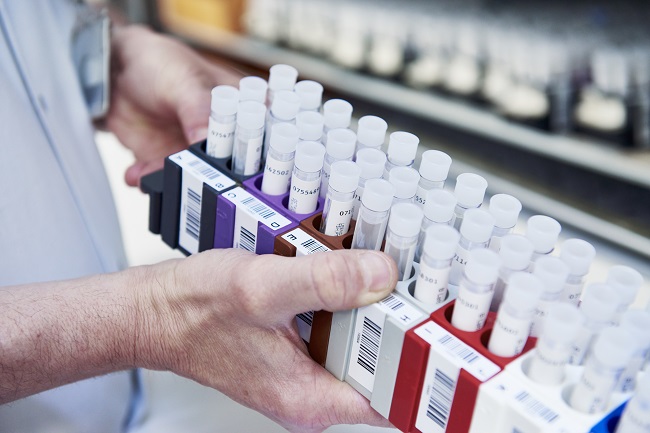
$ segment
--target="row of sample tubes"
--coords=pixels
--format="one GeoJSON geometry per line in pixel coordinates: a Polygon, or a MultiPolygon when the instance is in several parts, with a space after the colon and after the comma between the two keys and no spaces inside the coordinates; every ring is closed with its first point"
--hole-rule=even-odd
{"type": "MultiPolygon", "coordinates": [[[[312,81],[297,81],[297,70],[284,64],[271,67],[269,83],[258,77],[242,78],[239,89],[222,85],[213,90],[207,154],[220,159],[232,155],[234,172],[253,153],[257,166],[238,174],[256,174],[265,160],[261,190],[267,195],[289,194],[289,211],[302,215],[316,210],[319,197],[326,199],[319,231],[328,236],[345,236],[355,220],[351,249],[383,250],[397,262],[400,280],[410,279],[414,261],[420,264],[413,295],[419,301],[432,306],[446,302],[450,284],[459,289],[450,323],[457,329],[470,332],[482,330],[489,311],[497,312],[496,323],[488,341],[488,350],[497,356],[512,357],[521,353],[529,336],[538,337],[535,353],[525,372],[534,381],[550,384],[563,383],[566,365],[584,365],[583,378],[572,390],[568,403],[577,410],[591,414],[604,410],[612,392],[631,392],[650,352],[650,312],[629,309],[644,281],[638,272],[626,266],[612,266],[605,282],[590,285],[583,291],[584,281],[596,253],[592,245],[581,239],[567,239],[555,255],[561,227],[557,221],[543,214],[529,217],[524,234],[513,233],[523,205],[514,197],[503,193],[491,196],[486,210],[483,205],[488,184],[484,178],[471,172],[458,175],[453,191],[444,188],[452,161],[447,154],[434,150],[423,151],[418,170],[414,166],[419,143],[418,136],[401,130],[391,133],[384,153],[388,124],[377,116],[360,117],[355,131],[350,129],[353,107],[348,102],[337,98],[321,104],[323,87],[312,81]],[[259,111],[254,139],[248,126],[253,112],[259,111]],[[300,87],[311,89],[305,97],[300,87]],[[224,122],[224,106],[230,113],[224,122]],[[286,109],[293,100],[292,111],[286,109]]],[[[641,406],[648,400],[636,386],[641,406]]]]}
{"type": "Polygon", "coordinates": [[[488,104],[497,114],[537,127],[561,133],[576,130],[627,145],[650,149],[650,36],[645,18],[649,6],[638,2],[588,2],[582,1],[552,5],[536,2],[510,3],[504,7],[489,1],[396,1],[254,0],[249,2],[244,21],[247,31],[254,36],[326,57],[346,68],[364,70],[380,76],[397,77],[410,86],[437,89],[441,92],[488,104]]]}

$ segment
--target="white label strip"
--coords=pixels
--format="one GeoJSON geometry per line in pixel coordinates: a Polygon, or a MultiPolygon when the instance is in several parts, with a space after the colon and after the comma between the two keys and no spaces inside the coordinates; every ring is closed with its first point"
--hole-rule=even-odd
{"type": "Polygon", "coordinates": [[[331,250],[300,228],[298,228],[288,233],[285,234],[281,237],[296,247],[296,256],[302,256],[312,254],[318,252],[322,252],[331,251],[331,250]]]}
{"type": "Polygon", "coordinates": [[[193,171],[183,170],[181,186],[180,219],[178,244],[189,253],[194,254],[198,252],[199,246],[200,222],[203,182],[195,176],[193,171]]]}
{"type": "Polygon", "coordinates": [[[224,197],[236,205],[238,210],[240,209],[254,219],[275,230],[282,228],[291,224],[291,221],[286,218],[240,187],[237,187],[224,194],[224,197]]]}
{"type": "Polygon", "coordinates": [[[184,172],[190,172],[200,181],[207,184],[219,192],[235,185],[236,182],[203,161],[188,150],[184,150],[170,156],[170,160],[180,166],[184,172]]]}
{"type": "Polygon", "coordinates": [[[489,379],[500,371],[499,367],[441,327],[433,322],[428,322],[416,329],[415,333],[431,345],[416,422],[416,427],[424,433],[442,433],[446,431],[456,387],[461,368],[465,370],[481,381],[489,379]]]}
{"type": "Polygon", "coordinates": [[[411,305],[400,295],[396,293],[391,293],[384,299],[378,303],[384,312],[388,314],[405,325],[409,325],[414,322],[425,316],[425,314],[411,305]]]}

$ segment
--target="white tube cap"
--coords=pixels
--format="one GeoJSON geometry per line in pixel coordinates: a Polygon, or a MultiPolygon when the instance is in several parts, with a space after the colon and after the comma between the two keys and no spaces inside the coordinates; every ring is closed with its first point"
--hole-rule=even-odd
{"type": "Polygon", "coordinates": [[[347,101],[340,99],[331,99],[323,104],[324,124],[328,129],[347,128],[350,126],[353,109],[352,105],[347,101]]]}
{"type": "Polygon", "coordinates": [[[369,179],[365,184],[364,190],[361,199],[363,205],[369,209],[378,212],[383,212],[388,211],[391,207],[395,191],[395,187],[387,181],[379,178],[369,179]]]}
{"type": "Polygon", "coordinates": [[[318,82],[310,80],[304,80],[295,84],[294,91],[300,99],[300,110],[314,111],[319,109],[322,102],[323,86],[318,82]]]}
{"type": "Polygon", "coordinates": [[[460,235],[458,231],[451,226],[441,225],[432,225],[425,231],[424,245],[423,249],[424,253],[436,260],[448,260],[454,257],[458,248],[458,244],[460,240],[460,235]]]}
{"type": "Polygon", "coordinates": [[[456,197],[451,193],[442,189],[432,189],[427,191],[424,212],[426,218],[437,223],[448,223],[453,217],[455,208],[457,204],[456,197]]]}
{"type": "Polygon", "coordinates": [[[370,148],[365,148],[358,151],[356,155],[356,161],[361,169],[361,178],[366,179],[373,179],[382,177],[387,158],[384,152],[378,149],[370,148]]]}
{"type": "Polygon", "coordinates": [[[271,129],[270,147],[283,154],[294,152],[299,141],[298,130],[294,124],[281,122],[274,124],[271,129]]]}
{"type": "Polygon", "coordinates": [[[620,302],[620,298],[616,292],[609,286],[601,283],[593,283],[587,287],[580,306],[580,310],[587,318],[596,322],[609,322],[613,317],[620,302]]]}
{"type": "Polygon", "coordinates": [[[457,178],[454,193],[458,201],[458,204],[466,208],[471,208],[480,206],[483,201],[487,187],[487,181],[482,177],[473,173],[462,173],[457,178]]]}
{"type": "Polygon", "coordinates": [[[596,254],[595,248],[589,243],[580,239],[567,239],[562,245],[559,257],[570,267],[570,275],[583,275],[587,274],[596,254]]]}
{"type": "Polygon", "coordinates": [[[296,117],[296,124],[298,128],[300,137],[301,140],[312,141],[318,141],[321,139],[323,132],[324,120],[322,114],[315,112],[305,111],[299,113],[296,117]]]}
{"type": "Polygon", "coordinates": [[[337,161],[332,164],[330,170],[329,189],[344,193],[351,193],[355,192],[358,186],[359,182],[360,169],[355,162],[349,161],[337,161]]]}
{"type": "Polygon", "coordinates": [[[238,104],[237,117],[237,124],[241,127],[247,129],[259,129],[264,127],[266,114],[266,107],[263,103],[254,101],[243,101],[238,104]]]}
{"type": "Polygon", "coordinates": [[[461,225],[460,232],[463,237],[471,242],[478,243],[487,243],[491,237],[494,226],[494,217],[486,211],[479,209],[473,208],[466,211],[461,225]]]}
{"type": "Polygon", "coordinates": [[[635,346],[633,337],[623,329],[616,327],[610,327],[602,330],[596,338],[590,354],[601,364],[608,368],[615,369],[621,369],[627,366],[633,355],[635,346]]]}
{"type": "Polygon", "coordinates": [[[268,85],[266,81],[259,77],[249,76],[241,79],[239,83],[239,97],[240,101],[254,101],[262,103],[266,103],[266,97],[268,85]]]}
{"type": "Polygon", "coordinates": [[[275,92],[282,90],[293,90],[298,76],[298,72],[294,67],[283,64],[278,64],[271,67],[269,71],[269,84],[268,82],[269,89],[275,92]]]}
{"type": "Polygon", "coordinates": [[[505,235],[501,240],[501,246],[498,254],[502,261],[502,267],[513,270],[522,271],[528,268],[533,254],[533,245],[525,236],[514,234],[505,235]]]}
{"type": "Polygon", "coordinates": [[[488,210],[495,218],[495,227],[506,229],[515,226],[522,208],[521,202],[513,196],[506,194],[496,194],[491,197],[488,210]]]}
{"type": "Polygon", "coordinates": [[[213,88],[211,92],[211,110],[218,115],[225,116],[230,116],[237,113],[239,98],[239,92],[235,87],[226,85],[221,85],[213,88]]]}
{"type": "Polygon", "coordinates": [[[441,182],[446,180],[452,161],[451,157],[446,153],[436,150],[427,150],[422,155],[419,170],[420,175],[426,180],[434,182],[441,182]]]}
{"type": "Polygon", "coordinates": [[[633,335],[636,342],[636,347],[644,350],[650,347],[650,322],[650,312],[639,310],[628,310],[622,314],[619,327],[626,329],[633,335]]]}
{"type": "Polygon", "coordinates": [[[289,121],[294,119],[300,110],[300,99],[297,94],[291,91],[284,90],[282,91],[278,91],[275,95],[271,107],[271,114],[276,118],[283,121],[289,121]]]}
{"type": "Polygon", "coordinates": [[[322,169],[324,161],[325,152],[325,148],[320,142],[306,141],[301,141],[296,145],[295,163],[295,167],[306,172],[316,172],[322,169]]]}
{"type": "Polygon", "coordinates": [[[327,154],[337,160],[349,160],[353,157],[356,146],[356,135],[352,130],[340,128],[341,129],[335,129],[328,131],[326,148],[327,154]]]}
{"type": "Polygon", "coordinates": [[[545,254],[553,250],[561,231],[561,224],[554,219],[544,215],[534,215],[528,219],[525,236],[534,244],[535,252],[545,254]]]}
{"type": "Polygon", "coordinates": [[[641,274],[633,268],[626,266],[619,265],[610,268],[606,279],[606,284],[610,285],[619,295],[621,298],[621,307],[626,308],[634,301],[643,283],[643,278],[641,274]]]}
{"type": "Polygon", "coordinates": [[[421,222],[423,217],[423,212],[418,205],[410,203],[399,203],[392,206],[391,208],[388,226],[390,231],[394,234],[403,237],[415,237],[419,235],[421,222]]]}
{"type": "Polygon", "coordinates": [[[383,145],[388,125],[384,120],[379,117],[370,115],[361,117],[358,122],[357,135],[358,142],[368,147],[379,148],[383,145]]]}
{"type": "Polygon", "coordinates": [[[503,303],[511,305],[518,311],[528,313],[533,312],[539,303],[543,292],[543,283],[534,275],[524,272],[517,272],[511,275],[504,294],[503,303]]]}
{"type": "Polygon", "coordinates": [[[417,192],[420,177],[418,172],[414,169],[410,167],[394,167],[389,174],[389,182],[395,186],[396,190],[395,197],[399,199],[408,199],[414,197],[417,192]]]}
{"type": "Polygon", "coordinates": [[[501,262],[497,254],[489,249],[483,248],[470,250],[468,261],[465,268],[465,276],[474,283],[481,285],[490,285],[496,283],[501,262]]]}
{"type": "Polygon", "coordinates": [[[535,263],[533,274],[539,278],[544,283],[545,293],[559,294],[563,292],[565,284],[569,274],[569,266],[557,257],[549,256],[541,256],[535,263]]]}
{"type": "Polygon", "coordinates": [[[411,164],[415,159],[420,139],[414,134],[402,131],[397,131],[390,134],[387,155],[388,159],[395,164],[400,165],[406,165],[411,164]]]}
{"type": "Polygon", "coordinates": [[[540,338],[565,344],[570,344],[575,340],[584,323],[584,319],[582,315],[574,304],[563,302],[559,302],[551,305],[543,322],[540,338]]]}

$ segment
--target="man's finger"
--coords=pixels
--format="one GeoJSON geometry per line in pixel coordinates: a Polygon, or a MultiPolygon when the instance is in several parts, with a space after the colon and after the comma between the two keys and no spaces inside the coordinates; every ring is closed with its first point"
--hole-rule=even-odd
{"type": "Polygon", "coordinates": [[[397,270],[394,261],[384,253],[365,250],[348,250],[320,253],[296,258],[292,258],[270,255],[258,256],[246,264],[251,270],[238,272],[235,279],[236,285],[243,293],[244,301],[249,308],[266,312],[279,319],[305,311],[322,309],[330,311],[351,309],[381,300],[395,287],[397,280],[397,270]]]}

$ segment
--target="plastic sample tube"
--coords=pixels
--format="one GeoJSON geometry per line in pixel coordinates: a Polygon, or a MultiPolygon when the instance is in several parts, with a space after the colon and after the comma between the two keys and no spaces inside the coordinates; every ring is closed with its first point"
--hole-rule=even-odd
{"type": "Polygon", "coordinates": [[[549,255],[553,252],[561,230],[561,225],[555,219],[542,215],[535,215],[528,218],[525,236],[534,244],[534,250],[531,265],[531,271],[535,261],[542,256],[549,255]]]}
{"type": "Polygon", "coordinates": [[[495,227],[493,231],[489,246],[493,251],[498,252],[500,248],[501,238],[507,234],[511,233],[516,224],[522,208],[521,202],[513,196],[506,194],[496,194],[490,198],[488,211],[495,217],[495,227]]]}
{"type": "Polygon", "coordinates": [[[622,315],[620,323],[620,328],[625,330],[634,338],[634,352],[631,360],[626,367],[619,380],[616,387],[616,391],[621,392],[631,392],[634,388],[636,375],[641,369],[650,352],[650,317],[650,313],[642,310],[628,310],[622,315]]]}
{"type": "Polygon", "coordinates": [[[452,261],[456,251],[460,236],[457,230],[445,225],[437,225],[428,228],[425,235],[424,247],[424,251],[420,265],[420,271],[416,281],[414,292],[414,297],[418,300],[429,305],[436,305],[445,301],[448,295],[448,279],[452,261]]]}
{"type": "Polygon", "coordinates": [[[451,157],[446,153],[436,150],[427,150],[422,155],[419,168],[420,180],[415,198],[415,203],[421,206],[425,206],[427,192],[433,189],[443,189],[452,161],[451,157]]]}
{"type": "Polygon", "coordinates": [[[499,308],[494,326],[492,330],[488,344],[488,350],[495,355],[505,357],[512,357],[521,353],[528,338],[530,329],[537,306],[543,291],[543,284],[538,278],[525,272],[517,272],[511,276],[510,281],[504,295],[503,301],[499,308]]]}
{"type": "Polygon", "coordinates": [[[292,174],[288,208],[292,212],[298,214],[305,214],[313,212],[316,210],[318,203],[321,175],[325,151],[324,146],[318,142],[302,141],[296,145],[295,162],[292,174]]]}
{"type": "Polygon", "coordinates": [[[604,411],[608,404],[610,397],[621,374],[632,357],[634,344],[633,337],[623,329],[611,327],[603,330],[596,339],[587,361],[581,378],[573,388],[568,402],[572,408],[583,413],[596,413],[604,411]]]}
{"type": "Polygon", "coordinates": [[[413,203],[415,195],[417,191],[419,179],[420,177],[418,172],[414,169],[410,167],[396,167],[389,173],[389,182],[395,186],[396,190],[393,204],[402,203],[413,203]]]}
{"type": "Polygon", "coordinates": [[[320,191],[320,197],[325,198],[328,190],[330,175],[330,166],[337,161],[351,161],[354,154],[356,142],[356,135],[352,130],[346,129],[335,129],[328,132],[328,139],[325,147],[326,151],[322,175],[320,191]]]}
{"type": "Polygon", "coordinates": [[[629,307],[634,301],[643,283],[643,278],[641,274],[634,269],[627,266],[618,265],[620,266],[613,266],[609,271],[605,282],[610,286],[619,294],[621,301],[618,307],[612,323],[613,325],[617,325],[621,316],[629,307]]]}
{"type": "Polygon", "coordinates": [[[542,324],[550,309],[560,301],[560,297],[563,291],[565,283],[569,273],[569,267],[563,261],[556,257],[550,256],[539,257],[535,267],[533,274],[541,280],[544,285],[544,291],[541,299],[538,305],[531,330],[531,336],[538,337],[542,324]]]}
{"type": "Polygon", "coordinates": [[[538,383],[546,385],[559,385],[565,380],[565,369],[571,355],[572,345],[583,323],[583,318],[575,305],[567,303],[555,303],[548,311],[541,325],[541,332],[537,341],[535,351],[525,372],[530,379],[538,383]]]}
{"type": "Polygon", "coordinates": [[[360,169],[357,164],[351,161],[337,161],[332,164],[328,191],[322,217],[320,231],[326,235],[331,236],[341,236],[348,232],[353,209],[354,199],[354,194],[357,188],[360,174],[360,169]]]}
{"type": "Polygon", "coordinates": [[[628,402],[621,416],[618,424],[614,433],[648,433],[650,424],[650,374],[646,374],[640,378],[634,394],[628,402]]]}
{"type": "Polygon", "coordinates": [[[310,80],[302,80],[304,81],[297,82],[294,87],[294,92],[300,97],[300,111],[314,111],[318,112],[320,109],[322,101],[323,87],[320,83],[310,80]]]}
{"type": "MultiPolygon", "coordinates": [[[[450,284],[457,285],[460,283],[464,268],[469,260],[469,252],[474,249],[487,247],[494,225],[494,218],[486,211],[478,209],[469,209],[466,213],[460,231],[461,237],[457,251],[452,265],[452,269],[450,275],[450,284]]],[[[490,301],[493,293],[493,286],[491,289],[490,301]]]]}
{"type": "Polygon", "coordinates": [[[455,196],[449,192],[441,189],[432,189],[426,192],[426,202],[424,205],[424,216],[418,241],[418,246],[416,250],[415,261],[419,263],[422,255],[426,229],[435,225],[450,225],[454,212],[455,207],[457,202],[455,196]]]}
{"type": "Polygon", "coordinates": [[[276,92],[284,90],[292,91],[297,82],[298,72],[294,67],[283,64],[276,64],[270,68],[268,86],[269,90],[268,95],[269,103],[273,103],[276,92]]]}
{"type": "Polygon", "coordinates": [[[511,234],[503,237],[501,241],[501,247],[498,253],[502,264],[499,273],[499,277],[495,285],[490,311],[497,311],[501,303],[506,286],[509,284],[511,275],[517,272],[524,271],[528,268],[533,251],[533,245],[525,236],[511,234]]]}
{"type": "MultiPolygon", "coordinates": [[[[380,179],[370,179],[366,181],[361,200],[361,205],[356,222],[351,249],[359,249],[380,250],[385,234],[394,193],[394,186],[387,181],[380,179]]],[[[371,152],[374,149],[364,149],[371,152]]]]}
{"type": "Polygon", "coordinates": [[[305,111],[299,113],[296,117],[296,124],[298,128],[300,140],[307,141],[321,141],[324,127],[324,120],[322,115],[316,112],[305,111]]]}
{"type": "Polygon", "coordinates": [[[578,336],[575,341],[570,362],[574,365],[582,365],[586,355],[591,347],[594,336],[609,324],[615,313],[620,300],[620,298],[612,288],[604,284],[591,284],[587,289],[579,308],[585,319],[584,324],[578,336]]]}
{"type": "Polygon", "coordinates": [[[469,251],[467,265],[464,269],[463,276],[458,289],[458,296],[455,302],[451,322],[454,327],[460,330],[470,332],[477,331],[484,327],[493,293],[493,286],[497,278],[500,265],[500,260],[497,254],[485,248],[469,251]]]}
{"type": "Polygon", "coordinates": [[[363,116],[358,120],[357,137],[357,146],[356,151],[357,153],[364,148],[372,148],[381,150],[382,145],[383,146],[388,125],[384,120],[376,116],[363,116]]]}
{"type": "Polygon", "coordinates": [[[457,178],[454,193],[457,199],[457,204],[452,225],[457,229],[461,227],[465,212],[469,209],[480,207],[483,201],[487,187],[487,181],[482,177],[476,174],[470,173],[462,173],[457,178]]]}
{"type": "Polygon", "coordinates": [[[232,167],[235,174],[246,176],[252,175],[258,172],[260,168],[263,141],[264,123],[266,111],[265,105],[259,102],[251,101],[239,102],[237,117],[237,123],[233,153],[232,167]]]}
{"type": "MultiPolygon", "coordinates": [[[[353,219],[357,220],[361,204],[361,199],[363,195],[366,182],[371,179],[381,178],[386,161],[386,156],[381,150],[375,149],[363,149],[356,154],[356,162],[361,169],[361,174],[359,184],[355,196],[355,205],[353,213],[353,219]]],[[[391,185],[391,191],[395,194],[395,188],[391,185]]]]}
{"type": "Polygon", "coordinates": [[[259,102],[264,104],[266,101],[268,85],[267,81],[259,77],[249,76],[241,79],[239,83],[239,98],[240,102],[251,101],[259,102]]]}
{"type": "Polygon", "coordinates": [[[266,160],[264,173],[261,188],[262,192],[269,195],[281,195],[288,191],[294,164],[296,146],[299,140],[297,127],[289,123],[278,123],[273,125],[270,131],[270,145],[268,154],[266,160]]]}
{"type": "Polygon", "coordinates": [[[352,105],[347,101],[340,99],[331,99],[323,104],[324,128],[323,139],[325,145],[326,143],[328,130],[343,128],[349,128],[353,109],[352,105]]]}
{"type": "Polygon", "coordinates": [[[266,158],[270,144],[271,135],[269,131],[271,131],[273,125],[277,123],[295,123],[295,118],[299,111],[300,105],[300,99],[294,92],[288,91],[278,91],[276,94],[270,109],[267,114],[265,126],[266,133],[264,140],[264,158],[266,158]]]}
{"type": "Polygon", "coordinates": [[[211,96],[211,113],[209,119],[206,153],[210,156],[216,158],[228,158],[232,156],[236,123],[236,117],[239,99],[239,92],[235,87],[222,85],[212,89],[211,96]]]}
{"type": "Polygon", "coordinates": [[[392,206],[391,208],[384,252],[393,258],[397,264],[399,280],[403,281],[410,278],[412,269],[413,260],[419,232],[420,225],[423,217],[423,212],[419,207],[412,203],[400,203],[392,206]]]}
{"type": "Polygon", "coordinates": [[[596,254],[595,248],[589,243],[583,240],[577,239],[568,239],[562,245],[559,257],[569,266],[570,272],[561,299],[578,304],[580,300],[580,296],[584,285],[584,277],[587,274],[596,254]]]}
{"type": "Polygon", "coordinates": [[[420,139],[416,135],[402,131],[397,131],[390,134],[387,152],[387,160],[383,176],[384,179],[389,180],[389,174],[392,169],[396,167],[412,167],[414,163],[420,139]]]}

